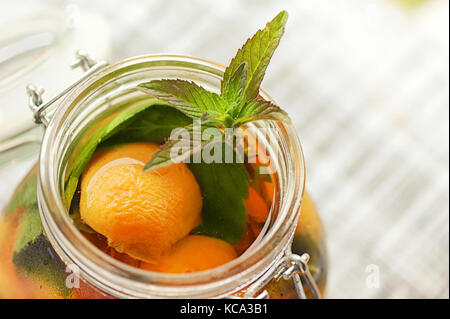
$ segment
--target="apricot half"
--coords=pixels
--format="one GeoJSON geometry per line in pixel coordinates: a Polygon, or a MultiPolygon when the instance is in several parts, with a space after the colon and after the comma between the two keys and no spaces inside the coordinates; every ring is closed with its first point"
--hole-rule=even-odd
{"type": "Polygon", "coordinates": [[[202,199],[200,189],[194,176],[184,163],[173,164],[150,172],[144,172],[143,168],[145,164],[159,148],[157,144],[147,143],[131,143],[105,150],[97,151],[82,175],[80,205],[80,212],[82,220],[97,232],[105,236],[110,246],[137,259],[150,263],[154,263],[160,258],[170,252],[172,245],[185,236],[201,222],[202,199]]]}
{"type": "Polygon", "coordinates": [[[214,268],[229,262],[237,257],[236,252],[232,246],[226,242],[215,238],[199,235],[189,235],[175,244],[170,254],[164,257],[156,264],[152,264],[142,263],[140,268],[152,271],[170,273],[190,273],[214,268]]]}

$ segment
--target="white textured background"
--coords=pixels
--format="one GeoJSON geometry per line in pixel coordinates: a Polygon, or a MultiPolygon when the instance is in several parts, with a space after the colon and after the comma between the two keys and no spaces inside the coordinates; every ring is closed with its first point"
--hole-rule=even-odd
{"type": "MultiPolygon", "coordinates": [[[[321,212],[327,231],[330,260],[330,273],[327,298],[449,298],[449,80],[448,1],[430,0],[411,8],[399,0],[324,0],[306,1],[295,0],[162,1],[113,0],[97,1],[78,1],[43,1],[59,5],[76,4],[81,12],[90,11],[105,16],[112,28],[112,62],[135,55],[151,53],[177,53],[196,56],[227,64],[239,46],[252,34],[281,9],[287,9],[290,15],[285,35],[268,71],[263,87],[290,113],[303,143],[307,164],[307,185],[321,212]],[[380,271],[380,288],[370,288],[365,283],[373,264],[380,271]]],[[[30,161],[0,173],[0,205],[5,203],[15,181],[30,166],[30,161]]]]}

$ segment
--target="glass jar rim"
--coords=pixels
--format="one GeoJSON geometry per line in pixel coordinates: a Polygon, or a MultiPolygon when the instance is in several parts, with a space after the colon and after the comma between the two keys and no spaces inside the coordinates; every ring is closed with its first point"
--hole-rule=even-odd
{"type": "MultiPolygon", "coordinates": [[[[211,76],[221,77],[225,69],[222,65],[202,59],[179,55],[157,54],[130,58],[111,65],[89,77],[60,101],[59,108],[54,114],[47,127],[43,139],[40,157],[38,187],[38,197],[42,222],[51,243],[60,257],[67,263],[76,265],[79,269],[82,277],[107,293],[119,297],[213,297],[224,296],[241,289],[257,279],[280,258],[291,241],[299,215],[301,200],[304,189],[305,172],[302,148],[294,127],[290,124],[274,123],[288,145],[286,154],[292,165],[291,169],[285,173],[287,180],[291,183],[288,188],[289,194],[279,206],[278,215],[284,217],[283,221],[277,217],[271,228],[254,250],[241,259],[242,255],[236,259],[222,266],[201,272],[186,274],[168,274],[145,271],[122,263],[105,254],[85,238],[73,224],[62,199],[57,176],[61,165],[54,160],[59,138],[61,139],[60,129],[71,113],[76,109],[81,93],[101,85],[106,77],[122,72],[128,72],[153,62],[157,65],[176,65],[181,68],[200,70],[211,76]]],[[[260,93],[263,98],[273,101],[274,100],[262,89],[260,93]]]]}

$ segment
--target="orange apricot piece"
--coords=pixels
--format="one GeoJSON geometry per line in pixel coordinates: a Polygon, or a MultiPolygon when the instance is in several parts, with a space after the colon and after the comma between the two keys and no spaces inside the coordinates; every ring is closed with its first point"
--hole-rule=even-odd
{"type": "Polygon", "coordinates": [[[241,240],[234,244],[233,245],[234,248],[238,255],[242,254],[249,248],[256,238],[252,228],[250,227],[251,223],[250,218],[247,218],[246,223],[245,230],[241,240]]]}
{"type": "Polygon", "coordinates": [[[170,273],[188,273],[201,271],[217,267],[231,261],[237,257],[236,252],[232,246],[225,241],[211,237],[200,235],[188,235],[174,245],[169,255],[164,257],[156,264],[141,263],[141,268],[152,271],[170,273]]]}
{"type": "Polygon", "coordinates": [[[143,172],[144,165],[159,148],[157,144],[147,143],[130,143],[97,152],[89,163],[82,176],[80,203],[80,212],[82,220],[97,232],[106,237],[109,245],[121,253],[125,253],[134,258],[150,263],[154,263],[162,256],[169,253],[171,246],[184,237],[201,222],[202,199],[200,189],[195,178],[192,173],[184,163],[178,163],[149,172],[143,172]]]}
{"type": "Polygon", "coordinates": [[[257,223],[261,223],[265,222],[267,218],[269,213],[269,209],[265,201],[262,197],[253,187],[249,187],[249,198],[245,202],[246,207],[248,215],[257,223]]]}

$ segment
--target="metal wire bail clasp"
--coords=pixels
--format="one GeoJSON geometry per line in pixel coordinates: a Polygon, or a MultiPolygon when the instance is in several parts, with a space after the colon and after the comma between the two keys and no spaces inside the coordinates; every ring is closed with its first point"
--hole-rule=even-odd
{"type": "Polygon", "coordinates": [[[313,298],[317,299],[321,298],[320,292],[315,281],[312,276],[307,265],[310,258],[309,254],[305,253],[300,256],[292,253],[290,247],[287,250],[285,255],[261,277],[247,288],[244,298],[250,298],[265,299],[270,297],[266,289],[259,293],[272,279],[278,280],[283,279],[287,280],[292,279],[299,299],[306,299],[307,297],[303,286],[303,282],[307,286],[313,298]]]}
{"type": "Polygon", "coordinates": [[[85,72],[72,83],[44,104],[42,97],[45,91],[42,87],[39,88],[32,84],[27,85],[26,91],[29,97],[29,107],[33,113],[35,123],[42,124],[47,127],[50,119],[49,114],[51,110],[50,106],[66,94],[77,85],[94,73],[108,65],[108,62],[104,61],[98,61],[93,58],[83,50],[78,50],[76,53],[76,60],[69,66],[73,69],[81,67],[85,72]]]}

